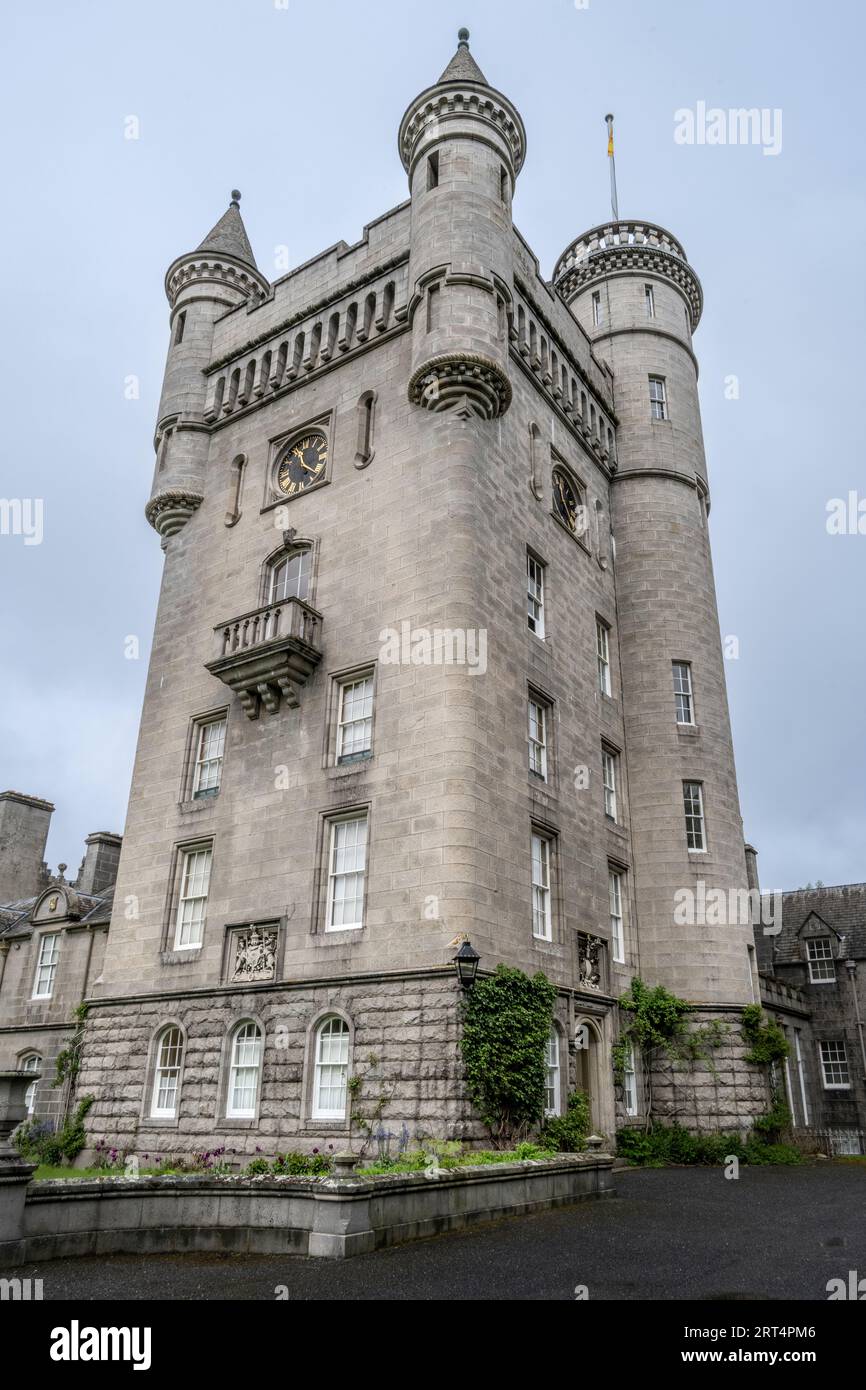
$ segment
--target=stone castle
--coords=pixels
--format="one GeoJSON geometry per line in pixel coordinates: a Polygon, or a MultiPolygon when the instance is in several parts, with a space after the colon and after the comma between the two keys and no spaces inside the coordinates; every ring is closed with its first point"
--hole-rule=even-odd
{"type": "Polygon", "coordinates": [[[571,241],[546,281],[510,210],[528,143],[520,113],[480,72],[465,33],[440,79],[411,102],[398,130],[409,200],[271,285],[256,265],[235,195],[211,233],[167,270],[170,342],[155,436],[156,466],[146,514],[165,547],[165,567],[111,921],[99,918],[99,949],[84,952],[86,917],[68,885],[48,886],[6,929],[5,1048],[13,1059],[35,1049],[32,1030],[57,1019],[52,993],[81,937],[69,1002],[89,1001],[77,1093],[92,1095],[91,1132],[150,1154],[226,1145],[238,1154],[345,1143],[349,1075],[366,1064],[391,1087],[388,1126],[471,1141],[483,1134],[460,1079],[458,949],[470,942],[482,974],[503,963],[547,974],[559,991],[548,1053],[548,1110],[561,1112],[576,1085],[590,1093],[593,1125],[606,1134],[641,1111],[647,1079],[663,1111],[694,1128],[746,1128],[768,1105],[766,1077],[745,1061],[736,1022],[761,989],[753,925],[675,922],[674,904],[682,890],[744,892],[751,886],[742,833],[709,541],[710,489],[703,446],[693,337],[703,310],[701,285],[676,237],[644,220],[603,224],[571,241]],[[699,1019],[732,1025],[712,1070],[674,1067],[648,1079],[636,1057],[615,1080],[616,1001],[636,974],[693,1002],[699,1019]]]}

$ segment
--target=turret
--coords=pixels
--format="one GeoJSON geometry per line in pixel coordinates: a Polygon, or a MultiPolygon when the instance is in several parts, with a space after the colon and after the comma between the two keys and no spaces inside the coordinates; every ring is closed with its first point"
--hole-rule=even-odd
{"type": "Polygon", "coordinates": [[[707,521],[708,489],[692,335],[702,313],[702,289],[680,243],[661,227],[622,221],[595,228],[575,241],[560,258],[554,276],[556,288],[613,370],[619,466],[610,486],[618,624],[641,963],[645,977],[699,1002],[740,1004],[751,1001],[750,922],[731,919],[730,899],[721,915],[703,910],[704,895],[714,889],[739,892],[748,886],[707,521]]]}
{"type": "Polygon", "coordinates": [[[410,318],[412,322],[413,350],[409,397],[412,402],[433,412],[455,408],[488,420],[505,413],[510,403],[507,320],[512,296],[511,205],[516,179],[525,158],[526,138],[521,116],[505,96],[491,88],[469,51],[467,30],[460,29],[458,50],[438,81],[412,101],[399,127],[399,152],[409,177],[411,200],[410,318]]]}
{"type": "Polygon", "coordinates": [[[156,465],[151,497],[146,509],[147,518],[165,540],[183,527],[202,500],[209,427],[203,415],[207,383],[203,373],[211,357],[214,321],[244,301],[257,302],[268,293],[268,283],[258,270],[239,210],[240,192],[233,190],[229,208],[195,251],[176,258],[166,274],[165,287],[170,307],[170,340],[155,437],[156,465]]]}

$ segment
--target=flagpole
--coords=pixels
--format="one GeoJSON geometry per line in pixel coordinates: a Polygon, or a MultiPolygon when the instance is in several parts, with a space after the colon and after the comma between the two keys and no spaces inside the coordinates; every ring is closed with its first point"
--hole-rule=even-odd
{"type": "Polygon", "coordinates": [[[610,162],[611,202],[613,221],[619,222],[615,163],[613,129],[614,114],[608,114],[605,118],[608,130],[608,154],[610,162]]]}

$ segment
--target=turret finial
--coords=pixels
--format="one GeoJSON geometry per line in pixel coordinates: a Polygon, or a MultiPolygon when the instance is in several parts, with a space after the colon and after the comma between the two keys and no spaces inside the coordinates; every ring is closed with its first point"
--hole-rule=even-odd
{"type": "Polygon", "coordinates": [[[242,195],[240,191],[234,188],[231,193],[231,206],[239,207],[239,203],[242,195]]]}
{"type": "Polygon", "coordinates": [[[470,31],[463,26],[458,32],[459,47],[468,49],[469,45],[470,31]]]}

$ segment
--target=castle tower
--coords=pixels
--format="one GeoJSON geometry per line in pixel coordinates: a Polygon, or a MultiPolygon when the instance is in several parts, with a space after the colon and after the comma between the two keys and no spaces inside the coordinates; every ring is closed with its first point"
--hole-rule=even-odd
{"type": "Polygon", "coordinates": [[[240,192],[233,190],[230,206],[195,251],[179,256],[168,269],[164,284],[170,307],[170,339],[154,441],[156,461],[152,490],[145,514],[164,541],[183,527],[202,500],[208,443],[204,410],[207,384],[203,370],[211,358],[214,324],[219,317],[243,302],[254,304],[267,294],[268,282],[258,271],[239,209],[240,192]]]}
{"type": "Polygon", "coordinates": [[[515,183],[525,158],[526,136],[520,115],[506,97],[492,89],[469,51],[467,29],[460,29],[458,50],[436,84],[422,92],[408,108],[399,127],[399,153],[409,177],[411,196],[410,316],[413,324],[412,369],[409,388],[410,400],[434,411],[451,410],[456,404],[487,420],[505,413],[510,402],[507,322],[512,300],[511,204],[515,183]]]}
{"type": "Polygon", "coordinates": [[[698,395],[698,367],[691,340],[702,312],[702,289],[680,243],[664,229],[644,222],[621,222],[597,227],[574,241],[560,258],[553,275],[556,288],[612,370],[618,421],[618,466],[611,489],[617,607],[641,969],[644,977],[702,1005],[740,1006],[752,1000],[751,929],[747,919],[730,921],[727,907],[718,919],[703,920],[702,892],[717,889],[736,893],[748,887],[708,529],[709,491],[698,395]],[[696,911],[691,920],[674,918],[681,890],[693,890],[696,911]]]}

